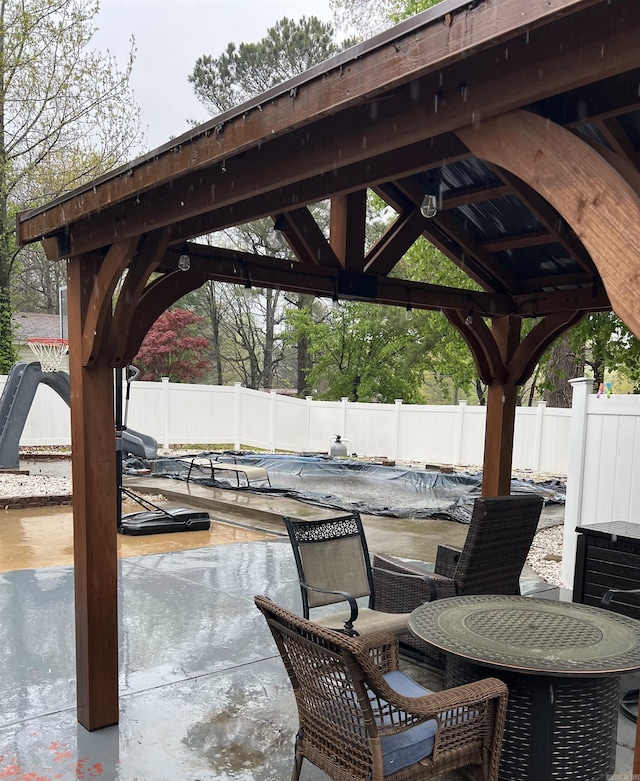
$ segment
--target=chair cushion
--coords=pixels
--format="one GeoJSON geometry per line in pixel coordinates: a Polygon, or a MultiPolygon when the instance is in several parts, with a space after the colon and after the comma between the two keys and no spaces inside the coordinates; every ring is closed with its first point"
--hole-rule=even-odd
{"type": "MultiPolygon", "coordinates": [[[[382,736],[381,741],[383,757],[383,772],[385,776],[394,773],[415,763],[431,755],[433,751],[437,726],[436,720],[431,720],[410,728],[403,732],[393,735],[382,736]]],[[[408,697],[420,697],[431,693],[400,671],[393,671],[384,675],[385,680],[398,694],[408,697]]]]}
{"type": "MultiPolygon", "coordinates": [[[[387,631],[397,635],[409,634],[408,623],[409,613],[387,613],[362,607],[358,610],[358,618],[354,626],[357,632],[362,635],[380,631],[387,631]]],[[[350,611],[340,611],[320,617],[313,615],[313,622],[325,627],[342,631],[344,627],[344,622],[350,617],[350,611]]]]}

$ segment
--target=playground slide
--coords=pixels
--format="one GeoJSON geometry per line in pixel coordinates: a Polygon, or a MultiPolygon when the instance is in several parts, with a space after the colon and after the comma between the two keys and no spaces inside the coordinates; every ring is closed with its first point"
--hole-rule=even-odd
{"type": "MultiPolygon", "coordinates": [[[[39,382],[50,386],[70,407],[70,395],[69,376],[65,371],[43,373],[39,361],[22,361],[14,365],[7,379],[0,401],[0,468],[17,468],[19,464],[19,443],[39,382]]],[[[146,459],[154,459],[157,454],[157,441],[151,437],[132,430],[123,431],[123,452],[146,459]]]]}

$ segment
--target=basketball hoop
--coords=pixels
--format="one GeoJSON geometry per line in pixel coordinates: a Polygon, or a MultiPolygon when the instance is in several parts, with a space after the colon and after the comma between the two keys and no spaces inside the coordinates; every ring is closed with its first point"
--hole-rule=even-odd
{"type": "Polygon", "coordinates": [[[59,372],[62,368],[63,360],[68,351],[68,340],[59,338],[29,338],[27,341],[28,346],[38,358],[43,372],[59,372]]]}

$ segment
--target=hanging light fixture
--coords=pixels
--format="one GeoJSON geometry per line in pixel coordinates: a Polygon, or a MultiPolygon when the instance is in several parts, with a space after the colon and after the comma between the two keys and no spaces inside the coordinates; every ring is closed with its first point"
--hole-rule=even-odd
{"type": "Polygon", "coordinates": [[[252,297],[252,282],[250,277],[248,265],[244,262],[243,266],[245,274],[245,279],[243,293],[245,299],[249,301],[252,297]]]}
{"type": "Polygon", "coordinates": [[[340,312],[340,302],[337,290],[337,277],[332,277],[334,287],[334,291],[332,297],[332,308],[335,313],[340,312]]]}
{"type": "Polygon", "coordinates": [[[407,302],[405,314],[405,318],[407,321],[411,321],[414,315],[413,312],[413,308],[411,302],[411,287],[407,287],[407,302]]]}
{"type": "Polygon", "coordinates": [[[284,246],[285,242],[284,228],[286,227],[286,222],[283,215],[280,215],[275,219],[272,234],[272,243],[277,248],[284,246]]]}
{"type": "Polygon", "coordinates": [[[439,184],[429,177],[429,179],[424,189],[425,193],[420,207],[420,211],[423,216],[428,219],[434,218],[438,212],[440,191],[439,190],[439,184]]]}
{"type": "Polygon", "coordinates": [[[181,253],[178,259],[178,269],[185,272],[190,270],[191,266],[191,262],[188,245],[189,244],[185,243],[182,248],[181,253]]]}

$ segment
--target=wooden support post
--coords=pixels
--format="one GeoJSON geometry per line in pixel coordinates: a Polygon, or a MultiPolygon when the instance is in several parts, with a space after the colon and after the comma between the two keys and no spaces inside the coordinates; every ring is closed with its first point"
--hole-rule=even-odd
{"type": "Polygon", "coordinates": [[[366,190],[361,190],[344,195],[334,196],[331,201],[330,230],[330,245],[341,263],[346,270],[362,271],[364,266],[364,247],[366,216],[366,190]]]}
{"type": "MultiPolygon", "coordinates": [[[[512,455],[517,394],[517,387],[512,376],[506,373],[503,378],[493,380],[488,389],[487,402],[482,491],[482,496],[497,496],[510,494],[512,455]]],[[[507,366],[519,344],[520,332],[520,321],[515,318],[494,318],[491,330],[502,359],[503,366],[507,366]]]]}
{"type": "Polygon", "coordinates": [[[513,383],[508,381],[504,384],[494,383],[489,386],[487,393],[487,405],[483,469],[482,496],[498,496],[510,494],[513,437],[514,431],[517,388],[513,383]]]}
{"type": "Polygon", "coordinates": [[[116,478],[114,451],[113,372],[108,363],[106,349],[99,349],[95,362],[89,368],[82,365],[82,334],[98,264],[92,257],[71,258],[68,263],[68,306],[70,362],[73,496],[76,636],[77,710],[78,721],[89,731],[119,723],[118,688],[118,628],[117,605],[116,478]]]}

